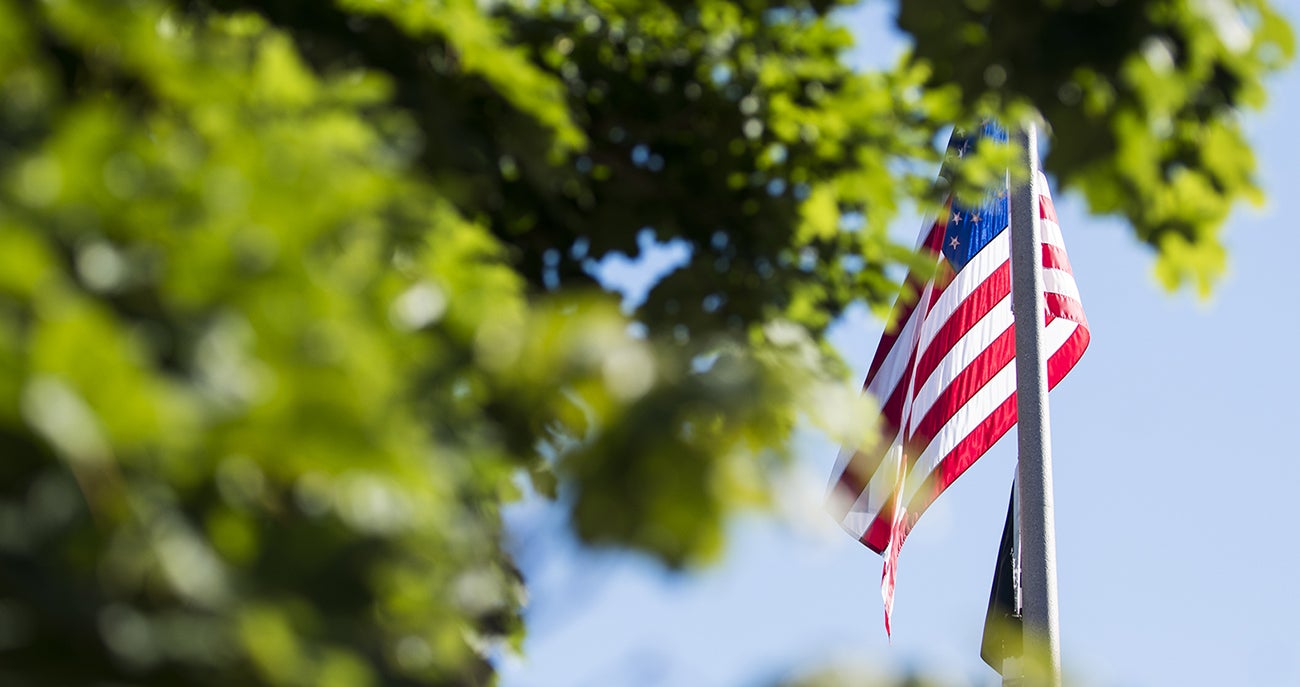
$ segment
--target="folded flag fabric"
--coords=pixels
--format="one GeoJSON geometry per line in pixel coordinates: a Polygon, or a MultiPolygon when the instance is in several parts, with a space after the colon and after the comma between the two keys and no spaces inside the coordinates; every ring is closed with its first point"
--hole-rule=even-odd
{"type": "MultiPolygon", "coordinates": [[[[891,316],[892,327],[882,336],[866,377],[864,392],[872,395],[882,409],[877,445],[842,449],[832,473],[828,507],[846,531],[885,559],[882,581],[886,629],[889,633],[899,549],[919,517],[938,495],[1003,436],[1016,422],[1015,337],[1011,301],[1009,190],[1004,182],[972,206],[949,197],[938,219],[922,229],[918,248],[935,259],[934,278],[911,274],[891,316]]],[[[1089,342],[1089,331],[1046,180],[1040,173],[1033,183],[1041,225],[1046,328],[1043,337],[1049,388],[1055,386],[1080,359],[1089,342]]],[[[973,150],[981,138],[1006,141],[1006,131],[990,122],[973,134],[953,133],[947,155],[960,157],[973,150]]]]}
{"type": "Polygon", "coordinates": [[[981,658],[998,673],[1012,678],[1016,675],[1005,675],[1007,659],[1023,657],[1023,624],[1017,527],[1017,514],[1014,481],[995,566],[995,572],[990,592],[981,644],[981,658]]]}

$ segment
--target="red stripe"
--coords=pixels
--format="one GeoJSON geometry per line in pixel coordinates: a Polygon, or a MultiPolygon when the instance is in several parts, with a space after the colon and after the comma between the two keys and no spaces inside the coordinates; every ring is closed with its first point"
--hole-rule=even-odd
{"type": "MultiPolygon", "coordinates": [[[[925,285],[916,286],[915,293],[910,296],[911,301],[906,307],[906,311],[902,314],[900,319],[890,325],[890,331],[883,335],[863,386],[864,391],[873,383],[880,368],[890,352],[897,344],[897,339],[900,335],[908,319],[912,317],[925,285]]],[[[931,285],[929,300],[924,304],[925,308],[923,314],[928,313],[942,294],[951,278],[946,278],[951,271],[946,262],[940,265],[939,272],[931,285]]]]}
{"type": "Polygon", "coordinates": [[[863,385],[864,390],[871,384],[883,363],[895,345],[898,337],[911,317],[924,287],[924,284],[917,284],[915,278],[910,274],[891,312],[889,321],[876,350],[863,385]]]}
{"type": "MultiPolygon", "coordinates": [[[[848,503],[848,508],[844,508],[841,518],[866,489],[870,480],[888,452],[890,445],[885,443],[882,450],[876,451],[880,446],[873,446],[868,452],[856,451],[848,462],[836,482],[836,488],[841,490],[841,494],[848,503]]],[[[886,434],[882,429],[881,436],[896,436],[896,430],[892,433],[886,434]]]]}
{"type": "Polygon", "coordinates": [[[894,510],[895,499],[897,495],[896,490],[884,503],[860,539],[863,544],[878,554],[883,552],[888,546],[894,510]]]}
{"type": "Polygon", "coordinates": [[[933,502],[952,483],[1015,425],[1017,408],[1015,391],[995,409],[942,459],[926,479],[908,506],[909,519],[918,518],[933,502]]]}
{"type": "MultiPolygon", "coordinates": [[[[888,424],[895,428],[901,423],[906,393],[913,370],[929,375],[949,349],[995,305],[1009,294],[1010,261],[1000,266],[966,298],[936,335],[926,354],[931,357],[914,366],[915,350],[902,378],[880,411],[888,424]],[[936,345],[945,337],[955,337],[945,346],[936,345]],[[989,303],[998,288],[1003,292],[1000,298],[989,303]]],[[[952,382],[923,421],[916,434],[926,446],[940,427],[1014,355],[1014,328],[1008,328],[965,369],[952,382]],[[948,407],[947,417],[939,419],[935,408],[948,407]],[[999,366],[996,361],[1005,358],[999,366]]],[[[878,512],[862,538],[863,543],[880,553],[887,546],[892,512],[892,497],[878,512]]],[[[857,453],[841,475],[838,484],[855,495],[860,495],[866,486],[857,479],[860,475],[874,476],[887,452],[882,452],[874,456],[869,469],[853,463],[867,457],[857,453]]],[[[909,450],[910,455],[920,455],[920,450],[909,450]]],[[[914,444],[911,449],[924,447],[914,444]]]]}
{"type": "MultiPolygon", "coordinates": [[[[883,401],[880,412],[882,436],[895,437],[901,424],[907,393],[915,367],[916,349],[912,348],[902,376],[889,392],[889,397],[883,401]]],[[[837,479],[837,487],[853,495],[854,500],[861,494],[876,471],[890,446],[885,445],[883,450],[869,457],[861,452],[856,452],[837,479]]],[[[929,311],[942,293],[941,289],[936,286],[932,291],[923,314],[929,311]]],[[[865,386],[869,386],[872,380],[870,374],[865,386]]]]}
{"type": "Polygon", "coordinates": [[[958,413],[970,399],[1015,358],[1015,326],[1009,326],[960,372],[951,381],[943,390],[914,431],[912,438],[918,454],[924,450],[943,426],[958,413]]]}
{"type": "Polygon", "coordinates": [[[919,360],[915,374],[918,380],[927,380],[936,367],[960,339],[996,305],[1010,294],[1010,260],[1002,264],[967,296],[938,330],[919,360]]]}
{"type": "Polygon", "coordinates": [[[1053,268],[1063,270],[1072,273],[1072,269],[1067,255],[1064,249],[1052,244],[1042,243],[1042,263],[1045,268],[1053,268]]]}
{"type": "Polygon", "coordinates": [[[1059,381],[1064,378],[1081,358],[1090,341],[1090,333],[1086,325],[1080,325],[1056,351],[1049,356],[1047,363],[1048,389],[1054,388],[1059,381]]]}
{"type": "Polygon", "coordinates": [[[947,289],[955,278],[956,274],[951,265],[946,259],[942,259],[939,264],[933,281],[932,296],[930,303],[931,309],[938,299],[947,289]]]}
{"type": "Polygon", "coordinates": [[[992,412],[946,456],[941,461],[937,470],[937,491],[933,492],[936,496],[949,486],[971,465],[1009,431],[1015,425],[1017,409],[1016,394],[1013,390],[1010,396],[992,412]]]}
{"type": "MultiPolygon", "coordinates": [[[[917,324],[918,330],[928,314],[945,290],[936,284],[930,291],[930,301],[924,302],[924,309],[917,324]]],[[[884,363],[884,359],[888,357],[889,351],[881,349],[876,352],[876,358],[880,358],[879,362],[874,362],[876,369],[867,372],[867,380],[862,385],[863,391],[876,382],[876,373],[880,372],[879,366],[884,363]]],[[[902,327],[898,327],[896,331],[888,335],[890,348],[897,346],[898,334],[902,334],[902,327]]],[[[907,370],[911,371],[911,364],[915,358],[917,351],[913,350],[911,354],[911,359],[907,360],[907,370]]],[[[877,389],[882,393],[893,393],[893,389],[877,389]]],[[[915,342],[907,341],[906,345],[915,346],[915,342]]],[[[906,315],[910,317],[914,310],[909,310],[906,315]]],[[[881,346],[884,346],[884,336],[881,340],[881,346]]]]}
{"type": "Polygon", "coordinates": [[[889,425],[896,429],[900,427],[908,388],[914,366],[915,349],[909,358],[905,372],[888,397],[881,406],[880,413],[889,425]]]}
{"type": "MultiPolygon", "coordinates": [[[[908,505],[902,531],[898,533],[904,540],[920,517],[936,498],[1015,425],[1017,408],[1015,391],[991,413],[944,457],[922,484],[917,493],[908,505]]],[[[878,554],[883,552],[889,544],[893,515],[895,494],[886,503],[888,511],[883,507],[859,541],[878,554]]]]}
{"type": "Polygon", "coordinates": [[[1086,326],[1087,322],[1082,306],[1078,301],[1068,296],[1052,292],[1044,292],[1045,311],[1052,315],[1074,321],[1086,326]]]}
{"type": "Polygon", "coordinates": [[[1059,224],[1053,201],[1049,194],[1039,194],[1039,209],[1041,218],[1053,221],[1055,223],[1059,224]]]}
{"type": "Polygon", "coordinates": [[[942,243],[946,233],[946,227],[951,207],[951,197],[945,202],[945,206],[943,211],[932,225],[921,248],[935,254],[941,254],[942,250],[942,243]]]}
{"type": "MultiPolygon", "coordinates": [[[[939,462],[908,506],[909,519],[917,518],[937,497],[1016,424],[1016,397],[1014,391],[1011,396],[1001,404],[939,462]]],[[[1049,357],[1047,366],[1049,389],[1055,386],[1073,367],[1081,358],[1090,340],[1089,330],[1081,326],[1049,357]]]]}
{"type": "MultiPolygon", "coordinates": [[[[883,450],[866,453],[859,451],[854,454],[837,480],[837,488],[843,489],[854,501],[863,492],[874,475],[891,446],[882,442],[880,446],[883,450]]],[[[908,373],[905,373],[904,378],[895,388],[894,392],[881,410],[878,429],[881,437],[896,437],[901,421],[901,415],[906,394],[908,373]]],[[[911,369],[911,360],[907,367],[911,369]]]]}
{"type": "MultiPolygon", "coordinates": [[[[896,342],[898,336],[914,311],[920,296],[929,280],[923,280],[910,272],[902,291],[891,310],[889,326],[887,332],[882,336],[870,366],[863,389],[869,386],[896,342]]],[[[938,244],[946,229],[946,219],[933,224],[920,249],[937,255],[941,254],[938,244]]]]}
{"type": "MultiPolygon", "coordinates": [[[[880,408],[880,425],[881,437],[895,437],[902,422],[902,416],[915,359],[915,350],[913,350],[902,377],[893,389],[890,396],[880,408]]],[[[837,486],[852,493],[854,498],[861,494],[890,448],[890,444],[883,444],[883,450],[870,457],[857,451],[836,482],[837,486]]]]}
{"type": "MultiPolygon", "coordinates": [[[[909,517],[918,517],[937,497],[1016,424],[1017,411],[1015,391],[939,462],[908,506],[909,517]]],[[[1080,360],[1090,340],[1090,333],[1086,327],[1080,326],[1049,358],[1047,365],[1049,389],[1054,387],[1080,360]]]]}

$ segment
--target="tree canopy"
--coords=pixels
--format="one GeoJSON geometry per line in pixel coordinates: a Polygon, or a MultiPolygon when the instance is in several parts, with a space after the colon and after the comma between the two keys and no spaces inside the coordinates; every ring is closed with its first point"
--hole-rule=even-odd
{"type": "MultiPolygon", "coordinates": [[[[872,423],[823,333],[851,303],[886,308],[899,292],[894,268],[914,259],[886,230],[901,208],[935,203],[933,176],[950,125],[1039,114],[1054,137],[1044,166],[1097,213],[1124,216],[1169,285],[1208,289],[1224,265],[1218,229],[1239,200],[1260,200],[1240,113],[1264,105],[1265,79],[1292,55],[1291,30],[1265,0],[898,0],[896,19],[915,47],[890,69],[855,71],[844,60],[854,38],[831,1],[501,0],[0,0],[0,680],[7,684],[475,685],[491,681],[491,646],[519,646],[524,584],[507,551],[500,509],[530,489],[563,501],[582,541],[643,549],[674,568],[705,563],[720,550],[727,514],[765,504],[793,426],[807,420],[849,441],[863,440],[872,423]],[[601,261],[658,243],[683,245],[687,258],[629,309],[594,275],[601,261]]],[[[957,169],[958,191],[987,182],[1013,152],[988,146],[957,169]]]]}

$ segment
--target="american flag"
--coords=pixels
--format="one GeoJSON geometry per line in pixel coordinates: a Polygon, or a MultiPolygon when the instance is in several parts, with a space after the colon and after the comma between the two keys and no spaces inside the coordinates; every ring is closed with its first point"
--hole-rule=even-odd
{"type": "MultiPolygon", "coordinates": [[[[889,633],[898,553],[912,526],[935,498],[1015,425],[1016,417],[1015,337],[1011,301],[1009,194],[1005,185],[988,193],[978,205],[965,205],[950,198],[938,220],[924,229],[918,245],[937,262],[932,280],[912,274],[892,313],[893,328],[881,338],[863,387],[881,406],[879,442],[875,447],[842,449],[832,474],[829,507],[846,531],[886,559],[882,580],[886,629],[889,633]]],[[[1055,386],[1080,359],[1089,342],[1089,332],[1046,180],[1040,173],[1033,184],[1041,223],[1046,328],[1043,337],[1049,388],[1055,386]]],[[[974,135],[954,133],[948,148],[949,157],[966,155],[982,137],[1006,142],[1006,132],[991,122],[974,135]]]]}

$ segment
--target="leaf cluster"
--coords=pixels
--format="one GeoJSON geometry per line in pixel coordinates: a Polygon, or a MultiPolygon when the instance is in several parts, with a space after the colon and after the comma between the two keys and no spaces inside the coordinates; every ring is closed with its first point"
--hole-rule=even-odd
{"type": "Polygon", "coordinates": [[[1140,240],[1158,250],[1157,275],[1170,289],[1191,283],[1205,295],[1227,264],[1218,231],[1238,201],[1263,202],[1254,174],[1254,156],[1243,134],[1240,113],[1264,105],[1266,79],[1294,54],[1294,37],[1282,16],[1264,0],[1144,0],[1126,3],[1109,0],[937,0],[900,1],[899,26],[915,38],[915,60],[933,68],[932,86],[957,86],[967,107],[1023,113],[1027,106],[1042,116],[1052,137],[1044,168],[1057,175],[1065,188],[1078,188],[1094,213],[1122,215],[1140,240]]]}

